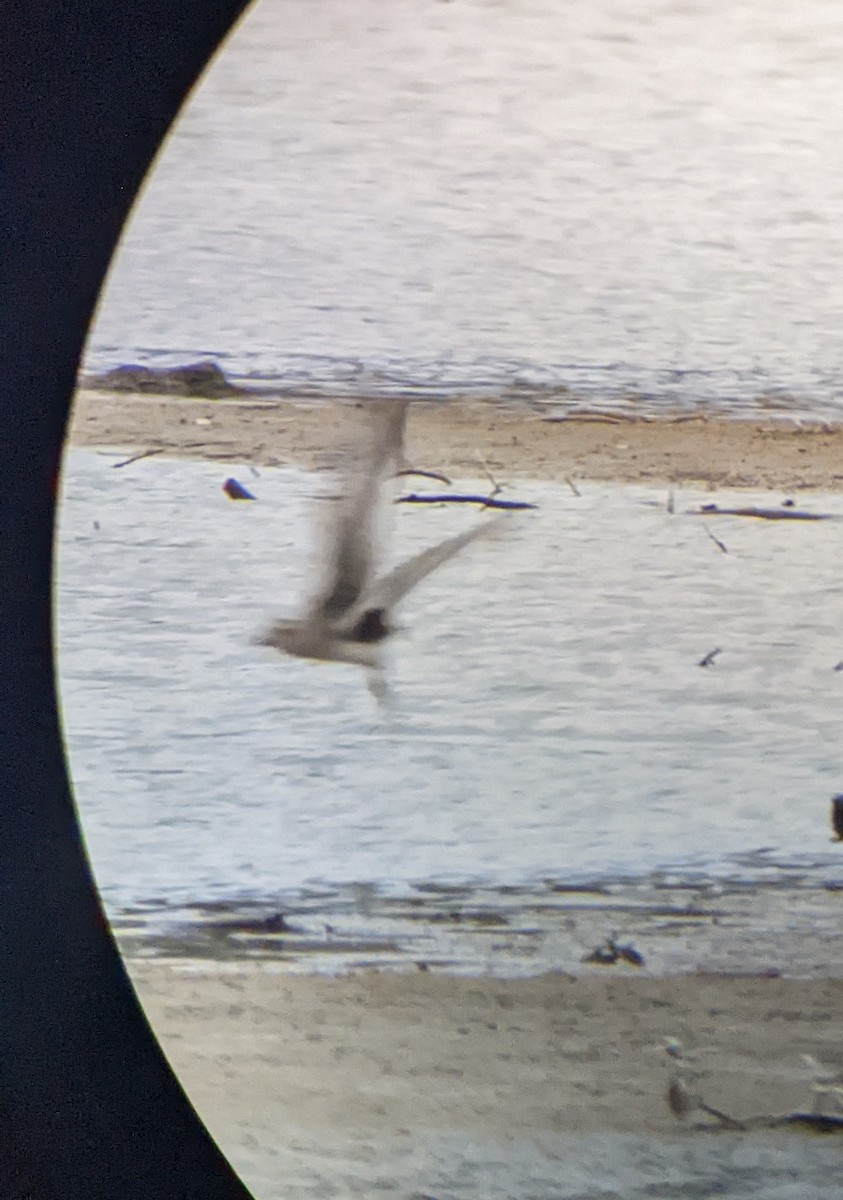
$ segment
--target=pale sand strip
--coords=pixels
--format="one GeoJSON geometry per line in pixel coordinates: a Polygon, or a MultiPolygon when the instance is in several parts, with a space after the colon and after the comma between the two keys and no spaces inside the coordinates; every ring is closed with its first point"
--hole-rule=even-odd
{"type": "Polygon", "coordinates": [[[172,966],[162,962],[129,961],[130,969],[151,1022],[197,1109],[228,1150],[245,1136],[272,1144],[296,1130],[307,1135],[388,1136],[414,1131],[449,1131],[494,1138],[570,1132],[609,1131],[670,1136],[681,1128],[664,1101],[672,1063],[657,1047],[669,1035],[700,1048],[701,1090],[707,1103],[739,1118],[810,1108],[809,1075],[800,1054],[838,1062],[843,982],[701,975],[651,979],[616,973],[577,979],[562,975],[516,980],[367,972],[341,977],[290,976],[250,964],[172,966]]]}
{"type": "MultiPolygon", "coordinates": [[[[565,482],[566,478],[761,488],[843,490],[843,427],[802,427],[790,422],[709,421],[700,419],[629,420],[573,419],[550,423],[531,413],[520,413],[489,402],[455,400],[448,404],[417,403],[412,406],[408,432],[408,456],[413,466],[443,471],[458,480],[480,477],[479,454],[500,480],[539,478],[565,482]]],[[[354,406],[332,402],[309,403],[286,401],[212,401],[80,391],[77,395],[70,436],[73,445],[163,451],[172,455],[265,465],[317,466],[324,460],[326,445],[340,436],[354,406]]]]}

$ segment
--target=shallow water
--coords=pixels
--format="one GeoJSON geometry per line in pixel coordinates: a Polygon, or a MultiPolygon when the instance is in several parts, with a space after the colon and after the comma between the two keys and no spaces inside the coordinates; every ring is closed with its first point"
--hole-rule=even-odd
{"type": "Polygon", "coordinates": [[[380,1138],[329,1145],[301,1136],[291,1144],[238,1149],[230,1156],[256,1194],[267,1200],[282,1197],[298,1200],[330,1196],[369,1197],[374,1193],[395,1200],[535,1200],[704,1200],[715,1196],[730,1200],[825,1200],[839,1195],[839,1147],[835,1138],[828,1144],[816,1138],[748,1138],[709,1134],[668,1140],[607,1134],[538,1136],[534,1139],[483,1140],[450,1133],[433,1134],[416,1132],[403,1138],[380,1138]]]}
{"type": "Polygon", "coordinates": [[[86,360],[95,370],[132,360],[167,363],[212,353],[233,371],[318,390],[503,391],[511,402],[557,402],[563,386],[580,395],[629,400],[643,410],[698,405],[734,413],[773,408],[839,418],[843,393],[838,334],[843,322],[843,185],[837,168],[843,113],[839,66],[843,52],[843,10],[822,0],[750,0],[733,6],[642,0],[621,6],[608,0],[463,0],[455,4],[368,0],[259,0],[197,90],[139,205],[103,301],[86,360]]]}
{"type": "MultiPolygon", "coordinates": [[[[140,905],[160,910],[229,902],[365,912],[366,897],[405,897],[452,884],[481,890],[474,907],[521,886],[534,891],[606,880],[685,882],[701,888],[721,882],[823,887],[839,877],[839,850],[829,844],[828,801],[840,788],[841,643],[837,521],[767,522],[688,515],[707,495],[678,492],[674,516],[666,511],[664,493],[644,487],[584,484],[581,497],[551,484],[524,483],[517,494],[541,506],[511,519],[501,536],[476,543],[408,598],[390,662],[394,704],[381,712],[355,668],[286,659],[249,643],[270,615],[295,611],[304,592],[314,498],[326,483],[302,472],[151,459],[114,471],[114,456],[71,450],[66,458],[58,564],[58,639],[63,715],[78,803],[101,890],[113,914],[140,905]],[[219,489],[232,470],[255,491],[256,503],[231,503],[219,489]],[[709,669],[697,664],[714,647],[722,651],[709,669]],[[705,525],[729,548],[724,555],[707,535],[705,525]]],[[[394,510],[396,554],[401,557],[479,519],[463,511],[400,506],[394,510]]],[[[843,497],[811,495],[801,506],[843,515],[843,497]]]]}

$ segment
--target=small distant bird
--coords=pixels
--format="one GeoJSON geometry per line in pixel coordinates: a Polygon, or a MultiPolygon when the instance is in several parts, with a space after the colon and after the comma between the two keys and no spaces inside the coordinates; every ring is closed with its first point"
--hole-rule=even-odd
{"type": "Polygon", "coordinates": [[[811,1090],[813,1097],[813,1105],[812,1110],[815,1114],[823,1112],[830,1102],[838,1111],[843,1111],[843,1071],[838,1067],[832,1067],[817,1060],[814,1056],[802,1053],[801,1058],[812,1074],[811,1090]]]}
{"type": "Polygon", "coordinates": [[[699,1106],[699,1099],[691,1092],[685,1079],[680,1074],[673,1074],[668,1083],[666,1098],[668,1106],[677,1120],[683,1120],[699,1106]]]}
{"type": "Polygon", "coordinates": [[[256,642],[287,654],[317,660],[357,664],[367,669],[369,688],[379,701],[387,696],[382,659],[383,644],[394,631],[393,611],[398,602],[429,574],[477,538],[490,532],[503,518],[493,519],[434,545],[383,574],[378,574],[380,514],[386,483],[403,463],[403,442],[407,402],[394,400],[372,406],[369,445],[360,462],[345,472],[344,488],[325,552],[324,581],[301,618],[276,620],[256,642]]]}
{"type": "Polygon", "coordinates": [[[710,1051],[713,1047],[706,1046],[688,1050],[679,1038],[672,1036],[666,1036],[660,1046],[669,1057],[679,1062],[685,1067],[695,1063],[700,1055],[710,1051]]]}
{"type": "Polygon", "coordinates": [[[667,1105],[677,1120],[683,1121],[695,1111],[701,1111],[714,1118],[724,1127],[734,1129],[744,1129],[744,1124],[727,1114],[707,1104],[699,1093],[693,1090],[689,1085],[691,1077],[687,1073],[675,1072],[669,1079],[666,1095],[667,1105]]]}
{"type": "Polygon", "coordinates": [[[679,1067],[671,1073],[667,1086],[666,1099],[668,1106],[677,1120],[683,1120],[700,1105],[700,1098],[689,1088],[689,1082],[699,1076],[689,1067],[689,1062],[684,1044],[676,1036],[666,1036],[662,1044],[662,1049],[679,1067]]]}
{"type": "Polygon", "coordinates": [[[831,822],[834,834],[834,840],[843,841],[843,795],[837,795],[832,798],[831,822]]]}
{"type": "Polygon", "coordinates": [[[688,1053],[680,1039],[671,1036],[664,1039],[662,1049],[678,1065],[669,1078],[666,1094],[666,1101],[672,1113],[679,1121],[683,1121],[695,1111],[701,1111],[714,1118],[725,1128],[740,1129],[744,1128],[743,1123],[706,1103],[699,1091],[694,1090],[691,1085],[700,1079],[700,1073],[691,1066],[692,1058],[703,1050],[688,1053]]]}

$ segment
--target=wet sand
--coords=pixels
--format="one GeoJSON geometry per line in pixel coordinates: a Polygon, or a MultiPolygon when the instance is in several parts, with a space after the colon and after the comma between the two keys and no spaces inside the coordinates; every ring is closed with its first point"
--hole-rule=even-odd
{"type": "Polygon", "coordinates": [[[719,1122],[699,1111],[680,1123],[666,1105],[666,1088],[675,1063],[660,1048],[665,1037],[676,1037],[699,1051],[697,1088],[707,1104],[740,1120],[810,1108],[810,1073],[799,1056],[806,1053],[838,1063],[843,982],[692,974],[664,981],[619,972],[585,978],[553,974],[526,980],[459,978],[428,972],[403,973],[366,971],[338,977],[289,976],[259,964],[180,964],[135,961],[129,965],[147,1012],[190,1097],[225,1150],[237,1163],[262,1162],[285,1147],[308,1146],[309,1167],[330,1178],[338,1142],[353,1159],[367,1158],[370,1181],[390,1174],[388,1159],[403,1138],[406,1155],[429,1134],[506,1144],[510,1139],[538,1142],[553,1135],[607,1133],[668,1139],[711,1136],[719,1122]],[[327,1160],[315,1165],[322,1145],[327,1160]]]}
{"type": "MultiPolygon", "coordinates": [[[[843,428],[772,418],[763,422],[711,420],[681,417],[638,420],[598,413],[552,418],[495,403],[456,398],[449,403],[417,402],[410,411],[407,453],[412,467],[444,472],[456,481],[481,475],[480,457],[501,483],[530,477],[558,481],[585,479],[771,489],[836,491],[843,489],[843,428]]],[[[324,465],[330,444],[342,438],[354,405],[337,401],[247,400],[202,400],[82,390],[77,394],[69,438],[74,445],[136,451],[263,465],[285,465],[312,468],[324,465]]]]}

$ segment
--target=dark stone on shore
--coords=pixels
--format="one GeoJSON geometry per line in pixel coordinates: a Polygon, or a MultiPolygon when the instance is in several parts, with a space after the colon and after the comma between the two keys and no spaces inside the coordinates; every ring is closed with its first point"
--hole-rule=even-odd
{"type": "Polygon", "coordinates": [[[261,394],[257,389],[243,387],[232,382],[221,368],[213,361],[201,361],[195,363],[166,368],[155,368],[134,364],[122,365],[102,373],[82,378],[82,385],[87,388],[107,391],[170,395],[192,398],[209,399],[222,399],[261,394]]]}

